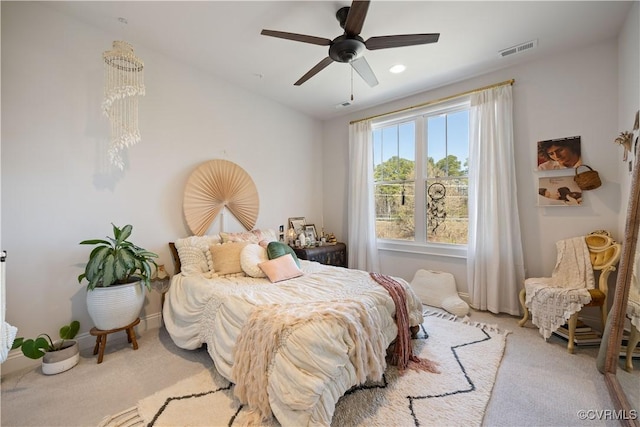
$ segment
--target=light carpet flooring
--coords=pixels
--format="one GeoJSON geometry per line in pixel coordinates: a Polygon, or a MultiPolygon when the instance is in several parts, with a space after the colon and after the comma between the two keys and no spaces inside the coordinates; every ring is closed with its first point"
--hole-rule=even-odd
{"type": "MultiPolygon", "coordinates": [[[[139,349],[134,351],[124,338],[110,337],[102,364],[98,365],[91,349],[82,350],[80,363],[70,371],[54,376],[44,376],[39,367],[5,376],[1,381],[0,414],[0,426],[97,426],[103,418],[131,407],[138,401],[212,365],[205,348],[189,351],[177,348],[164,328],[149,330],[138,338],[139,349]]],[[[598,347],[579,347],[574,355],[567,354],[565,342],[552,336],[546,343],[530,323],[524,328],[518,327],[516,317],[473,311],[469,320],[496,325],[502,330],[509,330],[505,352],[483,422],[484,426],[571,426],[594,425],[619,426],[618,421],[583,421],[578,416],[578,411],[614,409],[602,376],[597,370],[595,363],[598,347]]]]}

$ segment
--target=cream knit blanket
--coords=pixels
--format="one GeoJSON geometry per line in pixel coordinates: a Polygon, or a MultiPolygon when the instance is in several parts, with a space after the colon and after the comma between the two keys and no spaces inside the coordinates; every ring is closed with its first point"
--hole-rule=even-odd
{"type": "Polygon", "coordinates": [[[532,315],[532,323],[539,327],[540,333],[547,339],[575,313],[592,300],[587,289],[594,289],[595,285],[593,270],[587,245],[583,236],[570,239],[561,240],[556,243],[557,253],[557,261],[551,277],[539,278],[530,278],[525,280],[526,298],[525,302],[532,315]]]}
{"type": "Polygon", "coordinates": [[[272,417],[268,393],[269,376],[273,361],[279,349],[293,330],[310,322],[337,322],[348,334],[354,346],[349,353],[349,360],[354,366],[357,383],[363,383],[368,379],[375,381],[380,381],[386,368],[385,356],[386,352],[384,337],[376,320],[376,310],[368,310],[364,303],[356,301],[329,301],[312,303],[259,305],[253,311],[243,328],[234,350],[234,361],[232,376],[235,381],[234,395],[244,404],[248,405],[250,413],[250,424],[258,423],[272,417]]]}

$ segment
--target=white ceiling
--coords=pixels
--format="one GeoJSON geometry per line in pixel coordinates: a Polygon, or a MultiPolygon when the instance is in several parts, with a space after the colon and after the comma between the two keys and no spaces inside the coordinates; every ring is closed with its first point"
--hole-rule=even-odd
{"type": "Polygon", "coordinates": [[[116,35],[136,46],[154,50],[204,70],[236,85],[274,100],[319,119],[327,119],[444,85],[542,56],[587,45],[616,36],[633,2],[593,1],[380,1],[372,0],[361,34],[364,39],[375,36],[416,33],[441,33],[440,40],[435,44],[370,51],[364,54],[380,83],[371,89],[354,71],[353,76],[354,103],[349,107],[335,108],[339,104],[350,99],[351,90],[351,66],[334,62],[300,87],[292,84],[328,54],[328,47],[263,36],[259,32],[266,29],[305,34],[332,39],[343,33],[334,14],[341,7],[350,5],[350,1],[192,1],[85,1],[45,2],[49,6],[116,35]],[[502,58],[499,51],[537,38],[538,48],[502,58]],[[408,69],[402,74],[392,74],[387,70],[396,63],[404,63],[408,69]],[[117,18],[125,18],[129,23],[123,24],[117,18]]]}

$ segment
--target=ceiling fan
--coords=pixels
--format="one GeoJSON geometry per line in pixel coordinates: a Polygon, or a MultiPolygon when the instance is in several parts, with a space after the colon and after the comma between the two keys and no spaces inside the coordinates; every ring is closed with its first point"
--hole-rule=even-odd
{"type": "Polygon", "coordinates": [[[354,0],[350,7],[343,7],[337,11],[336,16],[345,33],[332,40],[325,38],[287,32],[262,29],[261,34],[263,35],[324,46],[329,46],[329,55],[318,63],[299,79],[294,85],[301,85],[333,62],[349,63],[370,87],[379,84],[375,74],[362,54],[365,49],[372,50],[410,46],[438,42],[440,33],[426,34],[409,34],[371,37],[365,41],[360,35],[367,13],[370,2],[354,0]]]}

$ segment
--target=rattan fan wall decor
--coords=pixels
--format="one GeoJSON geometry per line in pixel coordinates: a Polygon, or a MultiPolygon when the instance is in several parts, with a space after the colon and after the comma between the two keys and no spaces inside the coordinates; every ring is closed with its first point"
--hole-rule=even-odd
{"type": "Polygon", "coordinates": [[[197,167],[188,178],[184,192],[183,209],[186,221],[192,233],[199,236],[204,235],[220,212],[226,207],[247,230],[253,229],[257,219],[259,208],[259,198],[256,186],[247,172],[235,163],[225,160],[210,160],[197,167]]]}

